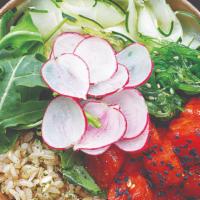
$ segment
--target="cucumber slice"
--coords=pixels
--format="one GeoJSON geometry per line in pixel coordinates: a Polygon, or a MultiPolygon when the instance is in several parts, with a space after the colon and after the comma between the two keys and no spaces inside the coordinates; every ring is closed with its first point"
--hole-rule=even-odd
{"type": "Polygon", "coordinates": [[[80,15],[86,17],[95,21],[102,25],[102,26],[106,28],[107,27],[114,26],[124,21],[125,17],[125,15],[123,9],[117,4],[112,1],[108,0],[75,0],[77,1],[71,0],[67,0],[62,3],[61,4],[61,8],[64,13],[67,13],[76,15],[80,15]]]}
{"type": "Polygon", "coordinates": [[[134,0],[129,0],[128,11],[127,9],[126,20],[126,28],[127,32],[131,34],[134,37],[138,36],[137,35],[137,13],[136,6],[134,0]]]}
{"type": "Polygon", "coordinates": [[[91,19],[84,16],[78,15],[80,16],[76,16],[63,13],[63,17],[67,19],[68,19],[64,25],[63,24],[62,31],[68,32],[66,31],[70,32],[69,31],[77,32],[81,33],[82,31],[83,26],[85,28],[89,28],[98,30],[103,28],[103,26],[97,22],[91,19]]]}
{"type": "Polygon", "coordinates": [[[168,35],[170,36],[164,37],[166,36],[161,35],[163,38],[167,40],[176,42],[180,38],[183,36],[183,30],[181,24],[179,20],[176,16],[174,12],[169,5],[170,4],[167,4],[166,9],[168,9],[169,17],[170,15],[173,23],[173,28],[171,32],[172,33],[168,35]]]}
{"type": "Polygon", "coordinates": [[[128,6],[128,0],[115,0],[115,2],[119,5],[121,5],[119,6],[125,10],[127,10],[128,6]]]}
{"type": "Polygon", "coordinates": [[[188,46],[193,49],[196,49],[200,47],[200,20],[194,15],[188,12],[184,11],[177,11],[176,14],[180,21],[182,25],[183,29],[183,31],[182,44],[188,46]]]}
{"type": "Polygon", "coordinates": [[[134,41],[133,37],[126,31],[124,23],[121,24],[121,25],[113,27],[110,27],[106,29],[103,29],[107,32],[111,32],[122,39],[131,43],[135,42],[134,41]]]}
{"type": "Polygon", "coordinates": [[[33,22],[36,26],[44,38],[45,37],[58,25],[58,24],[62,22],[63,19],[61,10],[55,6],[55,4],[50,0],[44,0],[40,1],[36,0],[33,0],[29,2],[28,7],[34,8],[40,10],[45,10],[49,12],[45,13],[42,13],[30,12],[33,22]]]}
{"type": "Polygon", "coordinates": [[[100,27],[100,29],[104,27],[101,25],[101,24],[94,20],[84,16],[80,15],[78,16],[78,20],[80,24],[82,27],[97,28],[99,29],[100,27]]]}
{"type": "Polygon", "coordinates": [[[147,4],[154,14],[157,20],[158,25],[159,29],[160,29],[165,33],[169,33],[171,28],[171,25],[174,20],[174,13],[171,13],[169,9],[168,8],[168,3],[167,5],[166,0],[149,0],[147,3],[147,4]]]}
{"type": "Polygon", "coordinates": [[[150,10],[148,7],[144,6],[139,8],[138,19],[138,32],[142,34],[142,35],[149,36],[155,38],[160,38],[160,35],[157,29],[157,22],[155,16],[150,10]]]}

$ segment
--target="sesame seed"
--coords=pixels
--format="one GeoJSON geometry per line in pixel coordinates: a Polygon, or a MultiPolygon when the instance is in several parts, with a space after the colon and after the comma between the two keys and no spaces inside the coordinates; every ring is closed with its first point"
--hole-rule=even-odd
{"type": "Polygon", "coordinates": [[[177,56],[172,57],[175,59],[173,60],[179,60],[179,57],[177,56]]]}
{"type": "Polygon", "coordinates": [[[152,84],[147,83],[146,82],[146,87],[149,88],[153,87],[150,85],[152,84]]]}
{"type": "Polygon", "coordinates": [[[190,150],[189,153],[191,155],[195,157],[197,154],[198,156],[196,149],[194,149],[194,148],[190,150]]]}
{"type": "Polygon", "coordinates": [[[181,151],[179,147],[174,147],[176,148],[173,148],[174,153],[179,154],[180,154],[180,150],[181,151]]]}

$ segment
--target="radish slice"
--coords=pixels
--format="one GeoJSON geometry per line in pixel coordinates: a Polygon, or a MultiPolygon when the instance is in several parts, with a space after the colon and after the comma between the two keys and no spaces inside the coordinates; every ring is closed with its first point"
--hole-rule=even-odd
{"type": "Polygon", "coordinates": [[[90,74],[90,81],[95,84],[109,79],[114,75],[117,70],[118,65],[116,59],[115,53],[114,51],[108,42],[102,39],[95,37],[89,37],[80,42],[76,49],[74,53],[82,58],[87,64],[89,68],[90,74]]]}
{"type": "Polygon", "coordinates": [[[149,79],[153,69],[153,66],[150,55],[148,51],[143,45],[136,43],[134,43],[123,50],[117,54],[117,59],[119,63],[124,65],[128,68],[130,76],[129,84],[125,87],[136,87],[141,85],[145,83],[149,79]]]}
{"type": "Polygon", "coordinates": [[[83,152],[90,155],[95,155],[93,156],[103,154],[105,152],[110,148],[110,144],[109,146],[97,149],[89,150],[87,150],[85,149],[81,151],[83,152]]]}
{"type": "Polygon", "coordinates": [[[84,37],[77,33],[68,33],[66,32],[57,37],[57,39],[56,39],[53,47],[53,51],[54,57],[59,57],[61,55],[68,53],[73,53],[76,47],[84,38],[84,37]]]}
{"type": "Polygon", "coordinates": [[[148,121],[148,112],[147,107],[145,103],[145,101],[142,95],[139,91],[129,88],[124,89],[124,90],[109,96],[103,98],[103,101],[109,104],[118,104],[127,121],[127,130],[124,136],[124,139],[131,139],[136,137],[141,134],[144,130],[148,121]]]}
{"type": "Polygon", "coordinates": [[[89,74],[87,66],[85,62],[79,57],[75,55],[71,54],[65,54],[54,60],[50,60],[44,64],[44,65],[41,72],[44,80],[51,89],[57,93],[61,95],[68,96],[85,99],[89,89],[89,74]]]}
{"type": "Polygon", "coordinates": [[[62,149],[69,148],[75,144],[78,143],[81,138],[85,132],[87,125],[87,123],[86,118],[82,109],[78,103],[74,100],[70,98],[60,96],[52,100],[47,109],[44,116],[42,126],[42,135],[43,139],[47,145],[48,144],[51,147],[57,149],[62,149]]]}
{"type": "Polygon", "coordinates": [[[94,116],[99,118],[101,123],[101,127],[99,128],[95,128],[91,126],[88,126],[87,130],[81,141],[76,145],[74,147],[75,150],[80,150],[84,149],[88,150],[101,148],[110,145],[115,142],[119,141],[123,136],[126,130],[126,121],[122,113],[118,110],[103,103],[97,102],[89,102],[84,106],[84,110],[88,112],[94,116]]]}
{"type": "Polygon", "coordinates": [[[122,65],[118,65],[118,69],[114,76],[110,79],[106,81],[93,85],[91,85],[88,93],[90,96],[99,97],[105,96],[116,92],[120,89],[124,87],[128,82],[129,80],[129,76],[127,68],[122,65]]]}
{"type": "Polygon", "coordinates": [[[146,128],[142,134],[135,138],[131,140],[122,140],[116,143],[116,147],[117,146],[121,149],[128,152],[133,152],[141,150],[144,148],[148,140],[149,132],[149,123],[146,128]]]}

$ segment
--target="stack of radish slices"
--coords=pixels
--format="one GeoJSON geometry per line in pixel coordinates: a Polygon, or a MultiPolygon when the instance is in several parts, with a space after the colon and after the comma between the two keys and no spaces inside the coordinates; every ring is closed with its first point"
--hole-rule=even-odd
{"type": "Polygon", "coordinates": [[[47,109],[43,119],[42,130],[42,135],[44,140],[50,147],[61,150],[71,148],[75,150],[80,150],[88,154],[95,155],[103,153],[113,144],[117,145],[120,149],[131,152],[140,150],[145,146],[149,133],[149,120],[147,107],[144,99],[141,93],[134,88],[143,84],[147,81],[151,74],[153,67],[148,50],[141,44],[135,43],[118,53],[114,51],[108,42],[97,37],[90,37],[74,33],[62,33],[55,41],[50,59],[43,66],[41,72],[43,79],[51,90],[59,95],[51,101],[47,109]]]}

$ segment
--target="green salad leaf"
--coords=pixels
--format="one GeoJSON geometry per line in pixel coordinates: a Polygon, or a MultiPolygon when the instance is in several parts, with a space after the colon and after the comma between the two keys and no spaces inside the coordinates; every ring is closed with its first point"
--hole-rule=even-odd
{"type": "Polygon", "coordinates": [[[79,157],[82,155],[78,154],[71,149],[70,150],[61,152],[58,152],[59,155],[61,159],[61,166],[62,170],[61,171],[63,175],[68,181],[81,186],[88,191],[94,194],[99,194],[101,191],[93,179],[89,174],[85,168],[84,168],[82,159],[79,157]]]}
{"type": "Polygon", "coordinates": [[[19,135],[16,131],[10,130],[6,133],[8,134],[0,134],[0,154],[2,154],[8,152],[15,144],[19,136],[19,135]]]}
{"type": "Polygon", "coordinates": [[[0,41],[0,50],[4,49],[15,50],[19,51],[23,53],[27,53],[29,49],[37,43],[38,45],[38,43],[42,45],[43,44],[43,40],[41,35],[36,27],[33,23],[32,19],[28,11],[22,17],[17,23],[16,26],[11,27],[11,31],[3,37],[0,41]]]}
{"type": "Polygon", "coordinates": [[[0,85],[0,130],[1,130],[0,134],[5,134],[7,129],[12,127],[12,128],[16,127],[20,125],[27,125],[36,122],[42,118],[45,109],[47,105],[48,101],[44,100],[40,100],[40,92],[34,94],[34,98],[22,97],[27,95],[29,90],[33,92],[38,88],[46,88],[46,86],[41,79],[40,72],[41,67],[42,63],[36,59],[34,55],[28,55],[22,57],[0,61],[1,76],[0,85]]]}
{"type": "Polygon", "coordinates": [[[14,12],[11,10],[7,11],[2,17],[0,23],[0,39],[1,39],[8,33],[10,28],[11,22],[14,16],[14,12]]]}

